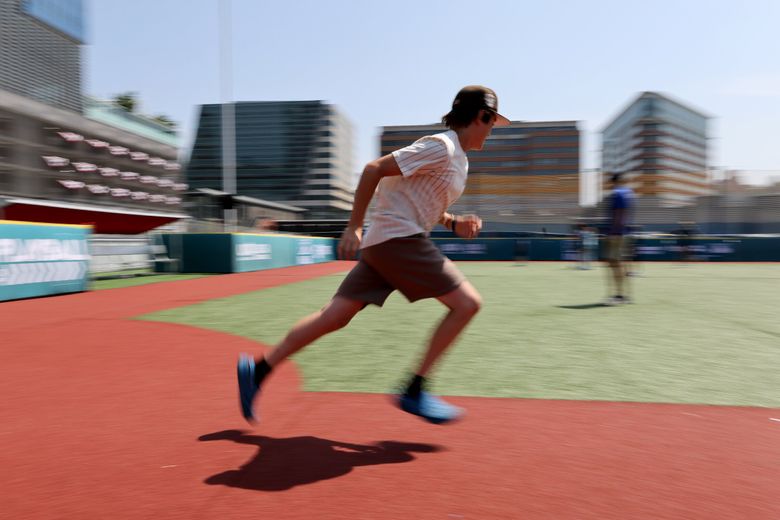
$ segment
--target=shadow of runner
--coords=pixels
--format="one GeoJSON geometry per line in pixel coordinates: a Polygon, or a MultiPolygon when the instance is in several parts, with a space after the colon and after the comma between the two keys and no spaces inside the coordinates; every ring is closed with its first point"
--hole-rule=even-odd
{"type": "Polygon", "coordinates": [[[250,435],[238,430],[227,430],[200,436],[198,441],[229,440],[237,443],[258,446],[260,450],[253,459],[236,470],[230,470],[209,477],[204,482],[210,485],[218,485],[266,491],[282,491],[298,486],[338,477],[351,472],[354,467],[361,466],[409,462],[416,459],[412,452],[429,453],[441,451],[441,447],[427,444],[407,443],[395,441],[382,441],[369,445],[352,444],[309,436],[276,439],[264,436],[250,435]]]}

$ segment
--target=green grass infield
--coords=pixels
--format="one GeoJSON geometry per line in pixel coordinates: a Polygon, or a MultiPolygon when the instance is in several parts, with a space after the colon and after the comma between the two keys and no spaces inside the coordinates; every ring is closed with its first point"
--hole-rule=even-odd
{"type": "MultiPolygon", "coordinates": [[[[640,276],[630,278],[635,304],[610,307],[598,305],[607,297],[607,270],[600,266],[588,271],[575,270],[563,263],[533,263],[523,266],[500,262],[458,263],[484,298],[484,307],[432,375],[434,390],[449,395],[708,404],[780,407],[780,322],[777,311],[780,264],[647,264],[640,266],[640,276]]],[[[432,328],[444,314],[444,307],[434,299],[411,304],[395,292],[381,310],[372,305],[358,315],[348,327],[321,339],[294,357],[303,374],[306,391],[393,392],[418,361],[432,328]]],[[[299,318],[316,310],[329,300],[344,275],[336,275],[147,315],[143,319],[181,323],[228,332],[271,344],[276,343],[299,318]]]]}

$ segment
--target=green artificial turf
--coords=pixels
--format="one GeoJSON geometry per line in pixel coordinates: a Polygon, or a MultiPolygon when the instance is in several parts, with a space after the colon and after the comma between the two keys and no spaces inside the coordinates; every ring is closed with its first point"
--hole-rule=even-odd
{"type": "MultiPolygon", "coordinates": [[[[697,264],[685,267],[667,263],[642,265],[642,276],[631,279],[636,304],[611,307],[597,305],[606,298],[606,269],[598,267],[590,271],[576,271],[561,263],[533,263],[522,267],[509,263],[477,262],[458,264],[485,299],[483,309],[434,373],[434,390],[445,394],[563,399],[780,406],[780,321],[778,317],[780,264],[697,264]]],[[[348,327],[323,338],[293,358],[303,372],[306,391],[388,392],[394,390],[415,364],[432,327],[445,314],[442,305],[434,300],[410,304],[395,292],[382,309],[371,306],[359,314],[348,327]]],[[[331,296],[344,275],[336,275],[148,315],[144,319],[177,322],[229,332],[270,344],[276,343],[299,318],[320,308],[331,296]]]]}

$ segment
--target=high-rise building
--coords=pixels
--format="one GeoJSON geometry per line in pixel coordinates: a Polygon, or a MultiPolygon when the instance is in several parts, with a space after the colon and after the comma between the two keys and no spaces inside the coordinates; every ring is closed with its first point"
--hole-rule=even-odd
{"type": "Polygon", "coordinates": [[[707,134],[708,116],[668,97],[655,92],[643,92],[605,126],[602,132],[602,169],[605,179],[615,173],[625,174],[629,184],[638,196],[655,196],[668,203],[677,204],[691,202],[694,197],[711,194],[707,172],[707,134]]]}
{"type": "Polygon", "coordinates": [[[82,111],[81,64],[81,45],[85,40],[85,28],[83,12],[83,0],[0,0],[0,88],[7,91],[57,107],[78,112],[82,111]]]}
{"type": "MultiPolygon", "coordinates": [[[[352,178],[352,126],[335,106],[320,101],[235,102],[235,145],[237,194],[307,209],[306,219],[346,219],[351,212],[353,199],[352,178]]],[[[198,127],[185,177],[192,188],[222,189],[222,104],[201,105],[198,127]]]]}
{"type": "MultiPolygon", "coordinates": [[[[508,127],[494,127],[481,150],[468,151],[469,178],[463,195],[453,207],[453,211],[478,213],[494,229],[507,228],[520,229],[539,222],[564,222],[579,209],[580,133],[577,121],[551,121],[523,122],[513,121],[508,127]]],[[[381,154],[386,154],[411,143],[420,137],[447,130],[442,124],[431,125],[397,126],[384,127],[380,140],[381,154]]]]}

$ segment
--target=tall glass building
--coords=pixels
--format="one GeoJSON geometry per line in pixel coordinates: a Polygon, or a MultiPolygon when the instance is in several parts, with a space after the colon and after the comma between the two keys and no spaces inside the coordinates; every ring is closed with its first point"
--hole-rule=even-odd
{"type": "Polygon", "coordinates": [[[81,81],[81,45],[85,40],[83,0],[0,0],[0,89],[4,90],[60,108],[78,112],[82,112],[81,81]]]}
{"type": "Polygon", "coordinates": [[[652,92],[643,92],[602,129],[602,170],[606,178],[615,173],[626,174],[630,185],[639,196],[655,196],[671,203],[690,203],[694,197],[711,194],[707,173],[707,136],[708,116],[658,93],[652,92]]]}
{"type": "MultiPolygon", "coordinates": [[[[577,121],[553,121],[523,122],[513,121],[508,127],[494,127],[482,150],[468,152],[469,166],[469,178],[463,195],[452,209],[456,212],[475,212],[495,228],[505,224],[514,230],[536,221],[563,223],[579,209],[580,133],[577,121]]],[[[445,131],[444,125],[428,125],[383,127],[380,144],[382,155],[409,144],[422,136],[445,131]]]]}
{"type": "MultiPolygon", "coordinates": [[[[306,219],[347,219],[352,209],[353,193],[351,182],[353,173],[352,148],[353,137],[351,125],[335,106],[319,101],[271,101],[267,102],[235,102],[236,168],[237,194],[278,202],[306,209],[306,219]]],[[[187,180],[191,188],[222,189],[222,104],[201,105],[198,127],[186,173],[187,180]]]]}

